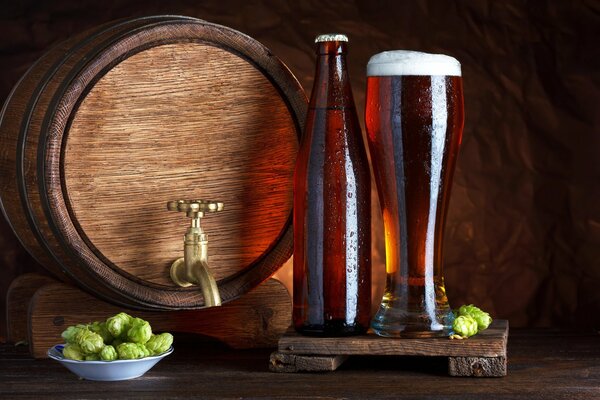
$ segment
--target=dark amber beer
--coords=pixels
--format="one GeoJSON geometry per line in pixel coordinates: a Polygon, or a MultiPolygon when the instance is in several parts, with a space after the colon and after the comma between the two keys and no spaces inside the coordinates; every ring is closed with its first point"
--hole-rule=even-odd
{"type": "Polygon", "coordinates": [[[370,319],[371,260],[370,177],[367,155],[358,120],[346,65],[347,38],[342,35],[321,35],[316,39],[317,59],[316,71],[303,138],[296,165],[294,193],[294,251],[293,320],[296,330],[305,335],[338,336],[364,333],[369,328],[370,319]]]}
{"type": "Polygon", "coordinates": [[[372,322],[372,329],[381,336],[435,336],[448,334],[453,318],[446,295],[443,274],[442,251],[444,227],[454,168],[463,130],[464,114],[462,81],[460,64],[454,57],[406,51],[393,51],[378,54],[372,57],[367,67],[366,124],[369,147],[384,221],[387,277],[385,293],[379,310],[372,322]]]}

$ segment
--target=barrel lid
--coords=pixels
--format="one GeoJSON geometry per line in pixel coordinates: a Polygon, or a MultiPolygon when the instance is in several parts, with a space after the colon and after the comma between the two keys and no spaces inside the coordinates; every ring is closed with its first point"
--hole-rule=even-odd
{"type": "Polygon", "coordinates": [[[146,308],[180,309],[201,307],[205,303],[198,288],[179,288],[170,281],[169,268],[172,262],[183,255],[183,235],[189,223],[181,214],[167,211],[166,202],[179,199],[206,198],[224,202],[224,211],[203,218],[203,227],[209,238],[209,263],[216,277],[224,301],[232,300],[271,276],[292,254],[292,232],[293,176],[295,160],[307,106],[305,94],[295,78],[281,61],[257,41],[232,29],[197,19],[172,17],[166,21],[151,22],[97,44],[81,61],[71,80],[66,81],[51,122],[45,150],[45,181],[48,207],[57,236],[78,260],[80,266],[64,265],[83,280],[96,277],[114,293],[146,308]]]}

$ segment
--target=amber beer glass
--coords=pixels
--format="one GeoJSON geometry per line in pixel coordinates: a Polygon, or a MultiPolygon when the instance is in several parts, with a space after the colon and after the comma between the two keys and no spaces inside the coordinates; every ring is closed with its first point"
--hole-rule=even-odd
{"type": "Polygon", "coordinates": [[[377,335],[393,337],[401,336],[422,337],[447,335],[452,325],[453,316],[445,293],[442,257],[443,234],[453,172],[462,134],[464,119],[463,92],[460,63],[450,56],[404,51],[389,51],[372,56],[367,66],[366,125],[370,153],[384,221],[387,277],[385,290],[381,305],[371,324],[377,335]]]}

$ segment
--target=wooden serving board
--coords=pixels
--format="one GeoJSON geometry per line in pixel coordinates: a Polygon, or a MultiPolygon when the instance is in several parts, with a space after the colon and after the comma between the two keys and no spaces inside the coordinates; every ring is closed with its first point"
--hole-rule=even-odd
{"type": "Polygon", "coordinates": [[[334,371],[350,356],[436,356],[448,357],[448,373],[452,376],[496,377],[505,376],[507,372],[507,356],[508,320],[495,320],[488,329],[471,338],[463,340],[451,340],[445,337],[420,339],[414,338],[401,338],[397,339],[383,338],[371,333],[363,336],[334,338],[320,338],[301,336],[290,328],[279,341],[278,350],[270,355],[270,370],[276,372],[325,371],[334,371]]]}

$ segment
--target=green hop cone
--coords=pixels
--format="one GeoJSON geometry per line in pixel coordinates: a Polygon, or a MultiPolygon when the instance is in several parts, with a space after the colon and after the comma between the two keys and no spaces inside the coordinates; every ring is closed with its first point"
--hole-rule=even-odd
{"type": "Polygon", "coordinates": [[[84,361],[100,361],[101,359],[99,354],[88,354],[90,355],[86,355],[84,359],[86,360],[84,361]]]}
{"type": "Polygon", "coordinates": [[[131,327],[128,332],[127,335],[128,340],[135,343],[144,344],[150,339],[152,335],[152,331],[149,322],[139,318],[134,318],[131,323],[131,327]]]}
{"type": "Polygon", "coordinates": [[[162,353],[168,350],[171,346],[173,342],[173,336],[169,333],[164,333],[157,335],[153,335],[146,344],[146,346],[152,355],[157,355],[162,353]]]}
{"type": "Polygon", "coordinates": [[[75,335],[82,329],[86,329],[86,325],[77,325],[75,326],[69,326],[67,329],[63,331],[61,335],[63,339],[64,339],[66,343],[75,343],[75,335]]]}
{"type": "Polygon", "coordinates": [[[97,334],[86,328],[87,329],[81,329],[74,335],[75,342],[80,348],[83,354],[87,355],[97,353],[102,349],[104,345],[104,341],[101,336],[97,334]]]}
{"type": "Polygon", "coordinates": [[[90,330],[98,334],[102,337],[105,344],[108,344],[112,342],[113,338],[112,334],[108,331],[107,327],[105,322],[94,321],[91,325],[87,326],[90,330]]]}
{"type": "Polygon", "coordinates": [[[146,357],[151,355],[151,353],[144,344],[136,343],[136,344],[140,350],[143,354],[143,357],[146,357]]]}
{"type": "Polygon", "coordinates": [[[117,359],[118,355],[116,349],[111,345],[105,345],[98,355],[100,355],[100,359],[106,361],[112,361],[117,359]]]}
{"type": "Polygon", "coordinates": [[[63,356],[68,359],[82,361],[85,357],[80,348],[77,344],[72,343],[68,343],[63,349],[63,356]]]}
{"type": "Polygon", "coordinates": [[[106,327],[110,333],[114,338],[122,337],[127,334],[128,330],[129,330],[132,318],[131,316],[122,312],[107,319],[106,323],[106,327]]]}
{"type": "Polygon", "coordinates": [[[479,331],[482,331],[488,328],[492,321],[492,319],[489,314],[490,313],[485,312],[479,308],[471,304],[472,305],[465,305],[461,306],[458,310],[458,315],[461,316],[468,315],[472,317],[477,322],[479,331]]]}
{"type": "Polygon", "coordinates": [[[136,343],[125,342],[118,345],[116,349],[118,354],[118,359],[138,359],[144,357],[144,352],[140,349],[136,343]]]}
{"type": "Polygon", "coordinates": [[[459,315],[454,321],[453,325],[453,329],[455,333],[463,337],[469,337],[475,335],[478,331],[478,326],[477,322],[474,318],[469,315],[459,315]]]}

